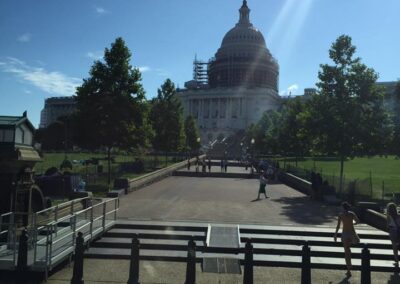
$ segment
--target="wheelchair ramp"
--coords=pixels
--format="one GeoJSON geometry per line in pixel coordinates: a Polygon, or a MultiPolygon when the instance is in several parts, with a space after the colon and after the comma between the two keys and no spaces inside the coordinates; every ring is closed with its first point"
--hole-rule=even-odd
{"type": "MultiPolygon", "coordinates": [[[[240,239],[239,226],[219,226],[217,225],[213,226],[209,225],[207,233],[207,247],[211,249],[214,247],[222,248],[240,248],[240,239]]],[[[220,257],[209,257],[205,256],[203,259],[203,263],[202,267],[204,272],[215,273],[220,273],[241,274],[240,259],[227,255],[225,258],[223,255],[220,257]]],[[[221,253],[223,253],[223,249],[222,249],[221,253]]]]}

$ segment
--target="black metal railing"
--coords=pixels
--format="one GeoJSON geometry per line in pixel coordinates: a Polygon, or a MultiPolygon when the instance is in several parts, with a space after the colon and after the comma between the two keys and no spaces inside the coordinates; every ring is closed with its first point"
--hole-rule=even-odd
{"type": "MultiPolygon", "coordinates": [[[[253,268],[258,263],[254,259],[254,252],[251,239],[247,239],[246,243],[244,248],[239,248],[237,252],[244,253],[244,259],[241,263],[244,265],[243,284],[253,284],[253,268]]],[[[140,283],[139,275],[140,251],[141,246],[137,234],[134,233],[131,244],[130,269],[129,274],[128,284],[136,284],[140,283]]],[[[76,241],[75,254],[73,270],[73,276],[71,280],[71,284],[83,283],[83,252],[85,248],[83,245],[83,235],[79,232],[76,241]]],[[[196,284],[196,263],[198,262],[196,258],[196,244],[194,239],[190,239],[187,246],[186,271],[185,279],[181,281],[186,284],[196,284]]],[[[305,241],[302,246],[298,254],[301,258],[300,269],[301,267],[301,284],[312,284],[311,270],[312,268],[311,258],[312,254],[308,242],[305,241]]],[[[361,255],[361,284],[371,284],[371,256],[368,246],[364,243],[361,255]]],[[[25,269],[22,263],[20,269],[25,269]]]]}

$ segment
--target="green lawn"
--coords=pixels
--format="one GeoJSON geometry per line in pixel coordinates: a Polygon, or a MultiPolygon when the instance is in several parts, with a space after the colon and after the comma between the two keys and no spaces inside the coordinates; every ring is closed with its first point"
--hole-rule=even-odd
{"type": "MultiPolygon", "coordinates": [[[[368,194],[370,193],[372,183],[373,196],[379,199],[382,195],[383,181],[384,183],[384,195],[393,192],[400,192],[400,160],[394,156],[382,157],[369,157],[350,159],[344,163],[344,171],[346,183],[351,180],[357,179],[357,191],[361,193],[368,194]]],[[[331,185],[337,183],[340,171],[340,161],[335,159],[323,158],[307,158],[298,160],[298,167],[309,170],[315,169],[323,175],[331,185]]],[[[295,166],[295,162],[293,158],[286,163],[295,166]]]]}
{"type": "MultiPolygon", "coordinates": [[[[112,179],[119,178],[133,178],[138,177],[159,168],[175,163],[177,161],[172,157],[168,157],[166,165],[165,156],[159,156],[155,158],[154,156],[144,156],[145,171],[142,173],[137,173],[121,171],[120,167],[122,163],[133,162],[138,157],[133,155],[121,154],[114,154],[111,156],[115,157],[114,162],[111,166],[112,179]]],[[[107,194],[108,188],[108,175],[107,177],[108,166],[106,160],[101,160],[98,164],[103,166],[103,174],[94,175],[97,171],[97,165],[89,165],[73,164],[72,172],[81,174],[83,179],[85,180],[87,184],[86,189],[93,192],[95,196],[103,197],[107,194]]],[[[43,161],[36,164],[35,169],[36,174],[43,174],[48,168],[53,167],[59,168],[66,157],[69,161],[78,160],[76,161],[87,160],[93,158],[105,158],[107,154],[97,153],[59,153],[45,152],[43,155],[43,161]]]]}

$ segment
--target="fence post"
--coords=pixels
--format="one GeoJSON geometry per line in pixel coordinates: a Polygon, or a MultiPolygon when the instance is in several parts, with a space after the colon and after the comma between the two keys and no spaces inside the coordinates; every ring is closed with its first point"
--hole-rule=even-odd
{"type": "Polygon", "coordinates": [[[301,274],[301,284],[311,284],[311,268],[310,253],[310,249],[308,243],[309,242],[305,242],[302,249],[302,260],[301,269],[302,267],[301,274]]]}
{"type": "Polygon", "coordinates": [[[127,284],[139,284],[139,253],[140,243],[138,239],[138,235],[134,234],[131,245],[131,254],[130,265],[129,278],[127,284]]]}
{"type": "Polygon", "coordinates": [[[370,185],[370,197],[372,200],[373,195],[373,191],[372,178],[372,172],[370,169],[370,176],[369,177],[370,181],[369,179],[370,185]]]}
{"type": "Polygon", "coordinates": [[[192,237],[189,241],[188,244],[187,260],[186,277],[185,284],[195,284],[196,280],[196,245],[192,237]]]}
{"type": "Polygon", "coordinates": [[[370,284],[371,282],[371,278],[370,259],[370,252],[367,246],[367,244],[364,244],[362,251],[361,258],[361,284],[370,284]]]}
{"type": "Polygon", "coordinates": [[[105,231],[106,221],[106,203],[107,202],[103,201],[103,205],[102,212],[103,215],[102,222],[103,231],[105,231]]]}
{"type": "Polygon", "coordinates": [[[24,230],[23,228],[19,241],[18,253],[17,268],[18,271],[23,271],[27,270],[28,247],[28,235],[26,227],[24,230]]]}
{"type": "Polygon", "coordinates": [[[73,271],[73,276],[71,280],[71,284],[83,284],[84,282],[82,278],[83,278],[83,264],[84,244],[83,233],[78,231],[78,235],[76,239],[75,253],[73,271]]]}
{"type": "Polygon", "coordinates": [[[247,239],[245,247],[245,253],[244,270],[243,283],[246,284],[253,284],[253,246],[251,243],[251,239],[247,239]]]}

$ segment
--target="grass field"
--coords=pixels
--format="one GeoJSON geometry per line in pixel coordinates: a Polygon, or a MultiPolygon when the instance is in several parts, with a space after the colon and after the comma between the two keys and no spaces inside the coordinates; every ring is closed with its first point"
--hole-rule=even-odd
{"type": "MultiPolygon", "coordinates": [[[[134,162],[137,156],[124,154],[113,154],[114,159],[114,163],[111,164],[112,179],[119,178],[134,178],[145,174],[159,168],[175,163],[177,160],[172,157],[168,157],[166,165],[165,156],[159,156],[155,158],[154,156],[148,156],[142,157],[144,161],[145,171],[141,173],[137,173],[121,171],[120,167],[122,163],[134,162]]],[[[95,196],[101,197],[106,195],[108,188],[108,177],[107,173],[108,169],[107,160],[100,160],[98,164],[103,166],[103,174],[97,174],[97,165],[83,165],[79,163],[74,163],[73,166],[72,172],[81,174],[82,178],[86,181],[86,189],[93,192],[95,196]]],[[[36,164],[35,169],[36,174],[41,174],[51,167],[59,168],[63,161],[67,159],[70,161],[77,161],[86,160],[94,158],[106,158],[106,154],[96,153],[43,153],[43,161],[36,164]]]]}
{"type": "MultiPolygon", "coordinates": [[[[357,180],[357,190],[367,193],[371,191],[371,184],[372,186],[373,197],[377,198],[382,195],[382,189],[384,184],[384,190],[383,194],[387,194],[393,192],[400,192],[400,160],[394,156],[382,157],[375,156],[368,158],[368,157],[349,159],[344,163],[344,172],[346,183],[351,180],[357,180]]],[[[321,173],[327,179],[330,184],[335,184],[338,180],[340,172],[340,161],[336,159],[320,158],[306,158],[298,160],[297,167],[309,170],[315,169],[316,171],[321,173]]],[[[295,159],[287,159],[286,164],[290,164],[291,166],[295,166],[295,159]]]]}

